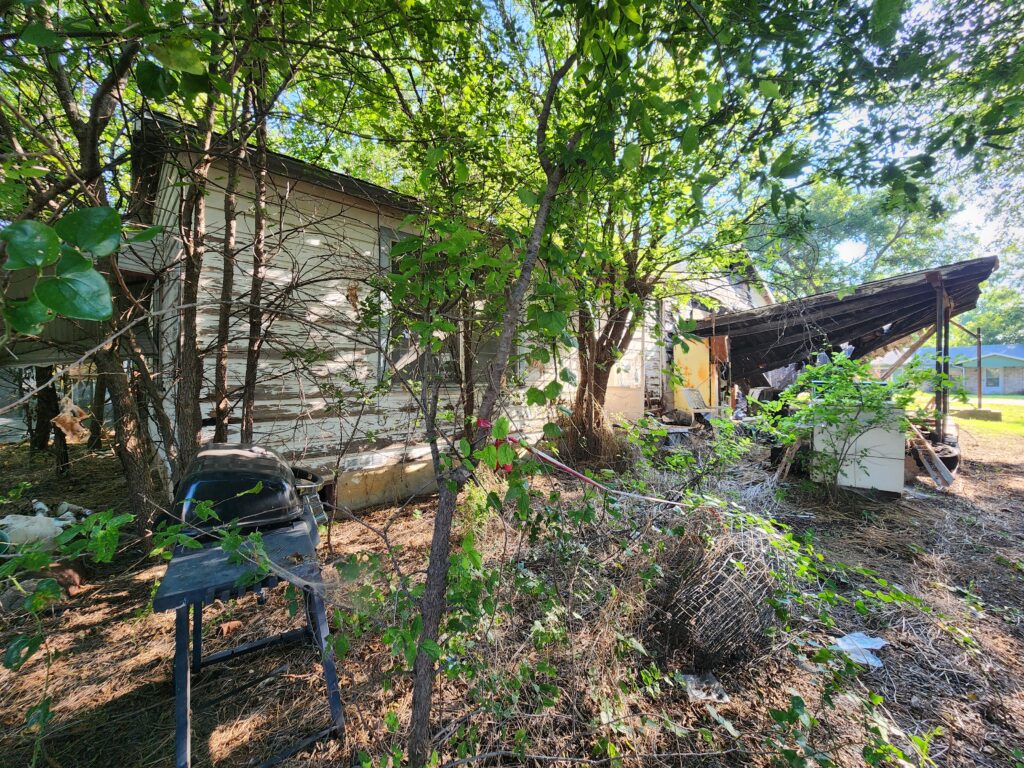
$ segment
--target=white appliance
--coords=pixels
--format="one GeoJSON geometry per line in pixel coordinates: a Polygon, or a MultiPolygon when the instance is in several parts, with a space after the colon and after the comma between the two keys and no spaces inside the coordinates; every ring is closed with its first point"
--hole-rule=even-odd
{"type": "MultiPolygon", "coordinates": [[[[833,425],[829,424],[817,425],[814,430],[812,447],[816,457],[833,457],[840,461],[838,476],[838,484],[845,487],[876,490],[902,494],[904,487],[904,465],[906,440],[902,425],[903,414],[892,408],[881,423],[874,415],[852,412],[848,414],[848,419],[855,419],[864,426],[861,430],[849,429],[843,424],[833,425]]],[[[813,470],[812,476],[816,481],[824,479],[820,470],[813,470]]]]}

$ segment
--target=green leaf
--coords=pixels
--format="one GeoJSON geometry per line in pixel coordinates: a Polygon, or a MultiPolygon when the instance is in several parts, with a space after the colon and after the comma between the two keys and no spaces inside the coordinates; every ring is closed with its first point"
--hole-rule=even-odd
{"type": "Polygon", "coordinates": [[[717,81],[709,84],[707,90],[708,104],[711,109],[716,109],[724,94],[724,84],[717,81]]]}
{"type": "Polygon", "coordinates": [[[43,329],[43,325],[53,319],[53,313],[34,296],[30,297],[23,301],[12,301],[8,303],[3,312],[6,323],[17,332],[30,335],[39,335],[43,329]]]}
{"type": "Polygon", "coordinates": [[[442,650],[436,641],[429,638],[424,638],[420,644],[420,649],[436,662],[442,654],[442,650]]]}
{"type": "Polygon", "coordinates": [[[875,0],[872,4],[870,22],[872,39],[879,45],[887,45],[892,42],[898,30],[902,14],[906,6],[906,0],[875,0]]]}
{"type": "Polygon", "coordinates": [[[199,52],[190,40],[183,37],[171,37],[162,44],[156,43],[148,45],[150,51],[167,69],[199,75],[203,74],[206,70],[199,52]]]}
{"type": "Polygon", "coordinates": [[[240,492],[235,497],[240,497],[248,495],[257,495],[263,492],[264,485],[262,480],[255,482],[255,485],[250,488],[240,492]]]}
{"type": "Polygon", "coordinates": [[[4,265],[4,269],[11,270],[33,267],[40,268],[58,261],[60,244],[57,233],[51,228],[40,222],[32,220],[22,220],[14,223],[4,229],[0,236],[7,244],[7,260],[4,265]]]}
{"type": "Polygon", "coordinates": [[[696,150],[699,144],[699,134],[697,126],[691,125],[685,129],[681,139],[681,148],[684,153],[689,154],[696,150]]]}
{"type": "Polygon", "coordinates": [[[187,96],[203,93],[210,93],[214,87],[208,73],[205,71],[199,74],[193,74],[189,72],[184,72],[181,77],[180,84],[180,89],[181,93],[187,96]]]}
{"type": "Polygon", "coordinates": [[[4,664],[7,668],[16,671],[22,667],[41,646],[43,639],[41,633],[32,636],[18,635],[8,644],[4,654],[4,664]]]}
{"type": "Polygon", "coordinates": [[[94,262],[82,254],[76,249],[71,246],[66,245],[62,245],[61,248],[62,257],[56,268],[56,274],[61,275],[76,272],[83,272],[94,268],[94,262]]]}
{"type": "Polygon", "coordinates": [[[142,243],[150,241],[163,232],[163,227],[158,225],[156,226],[152,226],[142,230],[129,238],[128,242],[133,243],[142,243]]]}
{"type": "Polygon", "coordinates": [[[60,219],[55,225],[55,229],[62,239],[98,257],[106,256],[116,251],[121,241],[121,221],[116,211],[108,207],[97,207],[74,211],[60,219]]]}
{"type": "Polygon", "coordinates": [[[460,159],[456,159],[454,164],[455,166],[455,178],[458,183],[465,183],[469,177],[469,169],[460,159]]]}
{"type": "Polygon", "coordinates": [[[32,22],[26,26],[20,35],[20,40],[25,43],[38,47],[43,48],[55,47],[61,43],[62,38],[39,22],[32,22]]]}
{"type": "Polygon", "coordinates": [[[565,328],[567,324],[567,319],[565,313],[558,311],[544,311],[539,314],[538,321],[541,327],[551,336],[559,336],[565,328]]]}
{"type": "Polygon", "coordinates": [[[492,436],[497,440],[505,439],[508,435],[510,430],[510,423],[507,417],[501,416],[495,423],[492,429],[492,436]]]}
{"type": "Polygon", "coordinates": [[[553,422],[546,422],[543,427],[543,433],[545,438],[551,440],[557,439],[558,437],[562,436],[563,431],[559,425],[553,422]]]}
{"type": "Polygon", "coordinates": [[[539,199],[538,195],[533,191],[527,188],[520,188],[518,191],[518,197],[524,205],[531,206],[536,205],[539,199]]]}
{"type": "Polygon", "coordinates": [[[503,466],[513,464],[515,460],[515,453],[511,445],[506,442],[497,447],[497,464],[503,466]]]}
{"type": "Polygon", "coordinates": [[[778,84],[772,81],[766,80],[762,80],[758,82],[758,87],[762,95],[770,99],[778,98],[782,95],[778,84]]]}
{"type": "Polygon", "coordinates": [[[544,389],[544,393],[547,398],[552,401],[558,398],[563,389],[562,384],[555,380],[553,380],[546,385],[544,389]]]}
{"type": "Polygon", "coordinates": [[[632,4],[628,4],[622,9],[625,16],[631,21],[637,24],[642,24],[642,18],[636,7],[632,4]]]}
{"type": "Polygon", "coordinates": [[[95,269],[42,278],[35,287],[35,294],[41,302],[60,315],[83,320],[106,320],[112,315],[111,295],[105,278],[95,269]]]}
{"type": "Polygon", "coordinates": [[[37,613],[42,610],[48,605],[59,600],[61,596],[60,588],[57,582],[51,578],[46,578],[39,582],[32,593],[25,598],[24,605],[26,610],[33,613],[37,613]]]}
{"type": "Polygon", "coordinates": [[[226,79],[212,72],[209,75],[211,83],[216,90],[225,95],[231,95],[233,91],[232,85],[226,79]]]}
{"type": "Polygon", "coordinates": [[[629,144],[624,148],[622,158],[622,164],[625,169],[630,170],[638,166],[641,160],[642,155],[642,151],[639,145],[635,144],[629,144]]]}
{"type": "Polygon", "coordinates": [[[139,88],[143,95],[154,101],[163,101],[177,90],[179,82],[173,74],[156,63],[147,60],[139,63],[136,70],[136,77],[139,88]]]}
{"type": "Polygon", "coordinates": [[[540,406],[546,405],[548,399],[542,390],[535,387],[531,387],[527,390],[526,397],[527,405],[540,406]]]}
{"type": "Polygon", "coordinates": [[[480,459],[481,463],[488,467],[493,468],[497,465],[497,448],[492,444],[488,444],[481,452],[480,459]]]}

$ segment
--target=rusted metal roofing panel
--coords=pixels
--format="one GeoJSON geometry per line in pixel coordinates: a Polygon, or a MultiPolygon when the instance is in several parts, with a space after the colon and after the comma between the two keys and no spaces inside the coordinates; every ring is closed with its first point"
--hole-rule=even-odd
{"type": "Polygon", "coordinates": [[[852,358],[862,357],[933,324],[935,320],[936,283],[944,286],[954,316],[974,308],[980,294],[980,286],[998,266],[998,258],[985,257],[862,284],[851,291],[834,291],[745,311],[707,317],[696,327],[695,334],[706,337],[725,335],[729,337],[732,376],[735,381],[757,382],[765,372],[807,359],[809,355],[826,348],[852,347],[852,358]]]}

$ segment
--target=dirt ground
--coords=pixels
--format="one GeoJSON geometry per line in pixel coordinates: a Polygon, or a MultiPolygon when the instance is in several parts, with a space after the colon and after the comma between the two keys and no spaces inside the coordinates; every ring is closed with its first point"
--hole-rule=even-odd
{"type": "MultiPolygon", "coordinates": [[[[800,532],[810,531],[828,558],[870,568],[930,606],[931,612],[896,610],[864,617],[849,608],[836,610],[837,627],[820,628],[821,641],[858,629],[885,639],[881,668],[860,673],[858,685],[884,696],[880,717],[892,731],[919,734],[938,728],[929,757],[941,766],[1016,766],[1024,745],[1024,438],[976,431],[965,421],[960,435],[966,459],[953,493],[941,494],[921,479],[900,503],[846,501],[840,508],[788,511],[784,521],[800,532]]],[[[39,765],[61,768],[96,766],[168,766],[173,764],[172,614],[152,614],[148,602],[163,568],[130,540],[112,566],[85,572],[88,589],[64,600],[43,620],[52,663],[48,670],[40,655],[17,674],[0,668],[0,767],[31,764],[34,740],[24,724],[24,712],[45,694],[51,697],[54,716],[37,756],[39,765]]],[[[328,709],[315,651],[299,645],[262,652],[206,669],[193,678],[193,765],[241,766],[268,759],[297,738],[325,726],[328,709]]],[[[355,765],[359,751],[380,755],[399,740],[386,726],[388,712],[408,710],[406,683],[379,642],[368,639],[354,643],[340,670],[347,719],[346,744],[324,742],[286,764],[318,766],[355,765]]],[[[732,700],[716,710],[746,737],[771,728],[766,712],[799,690],[811,705],[816,673],[792,654],[779,649],[747,666],[718,675],[732,700]]],[[[30,460],[11,447],[0,448],[0,492],[22,476],[36,484],[25,496],[57,504],[63,497],[94,509],[118,503],[120,480],[113,457],[89,457],[76,447],[73,485],[55,485],[46,456],[30,460]]],[[[208,653],[296,625],[279,588],[261,608],[253,596],[210,606],[205,615],[208,653]]],[[[428,501],[407,509],[391,533],[407,569],[421,568],[432,525],[432,507],[428,501]]],[[[835,709],[816,711],[831,755],[843,766],[863,765],[858,734],[849,727],[853,704],[839,702],[835,709]]],[[[379,539],[364,525],[353,521],[332,525],[325,560],[366,549],[381,551],[379,539]]],[[[729,740],[700,704],[678,712],[683,726],[712,727],[718,747],[729,740]]],[[[750,765],[750,753],[716,747],[717,753],[692,764],[750,765]]],[[[447,725],[444,710],[459,711],[459,690],[441,681],[439,726],[447,725]]],[[[24,617],[0,616],[0,646],[25,627],[24,617]]],[[[362,522],[380,527],[392,513],[385,509],[369,512],[362,522]]],[[[657,761],[661,765],[691,763],[679,757],[657,761]]]]}

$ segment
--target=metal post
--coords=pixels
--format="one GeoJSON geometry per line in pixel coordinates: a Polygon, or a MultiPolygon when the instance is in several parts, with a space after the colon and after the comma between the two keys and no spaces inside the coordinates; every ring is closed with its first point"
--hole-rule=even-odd
{"type": "Polygon", "coordinates": [[[936,376],[935,391],[935,427],[936,441],[942,443],[944,435],[944,414],[942,410],[942,387],[941,380],[942,368],[943,334],[945,326],[944,287],[939,283],[936,287],[936,320],[935,371],[936,376]]]}
{"type": "Polygon", "coordinates": [[[942,408],[943,420],[949,412],[949,400],[950,346],[950,322],[951,308],[948,302],[944,300],[943,356],[943,390],[942,397],[943,403],[942,408]]]}
{"type": "Polygon", "coordinates": [[[982,329],[979,327],[976,332],[976,354],[977,376],[977,408],[981,411],[983,399],[982,397],[983,383],[982,360],[982,329]]]}
{"type": "Polygon", "coordinates": [[[193,625],[192,648],[192,671],[197,672],[202,668],[202,617],[203,605],[201,601],[193,606],[193,625]]]}
{"type": "Polygon", "coordinates": [[[175,732],[176,755],[175,768],[190,768],[191,764],[190,744],[191,734],[189,647],[189,605],[185,604],[177,608],[175,622],[175,646],[174,669],[176,725],[175,732]]]}

